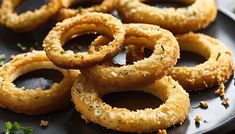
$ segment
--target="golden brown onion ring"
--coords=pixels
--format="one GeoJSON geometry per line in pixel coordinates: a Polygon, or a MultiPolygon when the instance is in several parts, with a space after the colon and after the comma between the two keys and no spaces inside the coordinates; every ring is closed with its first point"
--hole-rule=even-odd
{"type": "Polygon", "coordinates": [[[22,54],[16,56],[9,62],[0,68],[0,106],[2,107],[18,113],[22,113],[31,115],[42,114],[58,110],[67,106],[70,102],[71,96],[70,97],[71,88],[75,79],[76,75],[72,72],[68,70],[64,70],[57,67],[47,58],[45,52],[39,51],[33,51],[35,52],[22,54]],[[51,69],[56,70],[61,72],[64,76],[63,80],[59,83],[54,83],[49,90],[44,90],[40,88],[32,89],[27,89],[23,90],[15,86],[13,82],[16,78],[26,73],[41,69],[51,69]]]}
{"type": "Polygon", "coordinates": [[[98,12],[109,13],[113,11],[116,5],[116,0],[88,0],[78,1],[72,0],[68,0],[64,2],[64,7],[66,8],[62,8],[59,12],[57,17],[59,21],[61,21],[65,19],[70,18],[78,14],[83,14],[89,12],[98,12]],[[68,8],[71,6],[78,3],[83,3],[86,2],[92,2],[97,3],[102,2],[98,5],[96,5],[88,8],[84,8],[80,7],[78,9],[74,9],[68,8]]]}
{"type": "MultiPolygon", "coordinates": [[[[159,79],[168,74],[169,69],[175,65],[179,56],[179,47],[177,42],[174,36],[168,31],[161,28],[157,26],[146,24],[128,24],[124,26],[126,33],[125,42],[124,40],[124,45],[134,44],[140,46],[144,44],[154,49],[153,54],[149,57],[134,63],[133,65],[126,65],[119,67],[114,66],[110,66],[106,64],[98,65],[87,68],[81,69],[82,74],[89,78],[94,80],[97,84],[106,87],[130,88],[136,87],[143,86],[150,84],[158,79],[159,79]],[[131,39],[135,37],[137,38],[135,40],[131,39]]],[[[106,44],[102,43],[104,39],[97,38],[93,44],[106,44]],[[96,40],[102,40],[100,42],[96,40]]],[[[92,46],[90,49],[95,50],[92,46]]]]}
{"type": "Polygon", "coordinates": [[[135,89],[120,90],[118,89],[106,89],[101,87],[97,87],[90,83],[87,79],[81,78],[76,81],[72,89],[72,99],[78,112],[81,112],[83,116],[86,121],[90,121],[105,127],[109,129],[126,132],[136,132],[140,133],[147,132],[151,132],[170,127],[179,123],[183,123],[189,112],[190,104],[189,96],[181,86],[169,76],[166,76],[161,79],[146,87],[135,89]],[[124,91],[132,91],[135,90],[146,92],[158,97],[165,102],[160,107],[155,109],[149,108],[142,110],[131,111],[125,108],[119,108],[113,107],[103,102],[101,98],[104,95],[110,93],[124,91]]]}
{"type": "MultiPolygon", "coordinates": [[[[176,80],[188,91],[195,91],[200,90],[218,85],[226,80],[228,80],[231,76],[233,72],[233,67],[232,52],[223,43],[218,40],[203,34],[199,34],[189,33],[188,34],[176,36],[179,43],[181,51],[187,51],[199,54],[199,55],[204,56],[207,60],[207,61],[194,67],[175,67],[170,71],[169,75],[170,75],[176,80]]],[[[133,60],[136,56],[136,52],[142,56],[138,58],[138,59],[142,58],[143,54],[141,55],[141,50],[136,48],[134,51],[128,52],[127,51],[129,58],[127,59],[134,61],[137,59],[133,60]]]]}
{"type": "Polygon", "coordinates": [[[7,27],[12,29],[18,32],[26,32],[31,31],[37,28],[41,25],[46,22],[53,16],[57,13],[57,12],[62,6],[61,0],[50,0],[48,4],[47,5],[43,5],[40,9],[32,11],[28,11],[19,15],[16,13],[15,12],[16,8],[20,5],[23,0],[3,0],[2,3],[0,10],[0,22],[7,27]]]}
{"type": "Polygon", "coordinates": [[[125,34],[125,32],[122,24],[119,20],[112,16],[107,14],[99,13],[88,13],[83,15],[67,19],[60,23],[57,23],[56,27],[52,29],[44,40],[43,45],[45,51],[49,59],[55,64],[60,67],[65,68],[77,68],[89,66],[96,64],[105,60],[113,57],[119,52],[120,52],[123,46],[123,42],[125,34]],[[90,33],[98,33],[113,38],[113,39],[108,45],[102,46],[99,51],[89,52],[83,52],[75,53],[71,50],[65,51],[62,47],[66,41],[75,36],[78,36],[84,34],[88,34],[90,33]]]}
{"type": "MultiPolygon", "coordinates": [[[[147,5],[143,3],[138,0],[119,0],[117,6],[118,12],[123,21],[128,23],[132,22],[145,23],[158,25],[169,30],[174,33],[186,33],[191,31],[195,31],[207,27],[216,17],[217,13],[217,9],[215,0],[194,0],[195,2],[187,7],[177,8],[160,8],[147,5]]],[[[184,3],[188,4],[188,1],[184,0],[179,1],[184,3]]],[[[189,1],[190,4],[193,1],[189,1]]]]}

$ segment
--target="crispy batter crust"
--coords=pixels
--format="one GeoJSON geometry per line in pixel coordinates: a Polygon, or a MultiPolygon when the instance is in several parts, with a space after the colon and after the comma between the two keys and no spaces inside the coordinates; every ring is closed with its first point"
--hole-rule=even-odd
{"type": "Polygon", "coordinates": [[[20,5],[23,0],[3,0],[2,3],[0,10],[0,23],[11,29],[15,30],[17,32],[26,32],[34,30],[42,24],[46,22],[53,16],[57,13],[57,12],[62,6],[62,4],[60,0],[50,0],[48,4],[46,5],[44,5],[39,9],[32,11],[28,11],[19,15],[16,13],[15,12],[16,8],[20,5]]]}
{"type": "MultiPolygon", "coordinates": [[[[146,24],[128,24],[124,25],[126,33],[125,42],[124,40],[124,45],[128,45],[133,44],[139,46],[146,45],[154,49],[153,53],[150,57],[136,62],[132,65],[125,65],[120,67],[112,66],[106,64],[98,65],[87,68],[81,69],[82,74],[89,78],[94,80],[97,85],[103,86],[107,88],[111,87],[122,88],[131,88],[135,87],[144,86],[150,84],[158,79],[159,79],[168,74],[170,68],[175,65],[179,56],[179,46],[174,36],[168,31],[161,28],[157,26],[146,24]]],[[[106,44],[102,43],[97,41],[96,43],[101,44],[106,44]]]]}
{"type": "Polygon", "coordinates": [[[13,111],[18,113],[22,113],[30,115],[42,114],[58,110],[67,106],[70,102],[70,93],[72,85],[75,79],[75,74],[68,70],[64,70],[57,67],[52,63],[49,60],[46,56],[45,52],[39,51],[33,51],[35,52],[17,55],[14,59],[6,64],[0,68],[0,103],[1,107],[6,108],[13,111]],[[35,89],[24,89],[18,88],[12,83],[16,78],[24,74],[33,71],[40,69],[52,69],[60,71],[64,76],[63,80],[59,83],[54,83],[49,90],[44,90],[40,88],[35,89]]]}
{"type": "MultiPolygon", "coordinates": [[[[156,96],[165,102],[160,107],[155,109],[149,108],[142,110],[131,111],[125,108],[120,108],[112,107],[102,101],[101,97],[102,95],[114,92],[119,92],[122,90],[112,89],[105,90],[107,89],[101,87],[97,87],[91,84],[87,79],[81,78],[76,81],[72,89],[72,99],[74,103],[77,110],[82,113],[83,117],[86,121],[90,121],[105,127],[109,129],[126,132],[136,132],[140,133],[145,132],[151,132],[156,131],[159,129],[164,129],[179,123],[183,123],[189,112],[190,104],[189,96],[181,86],[169,76],[166,76],[161,79],[146,87],[140,88],[139,91],[147,92],[156,96]]],[[[135,89],[127,89],[130,90],[137,90],[135,89]]],[[[126,89],[121,91],[127,91],[126,89]]]]}
{"type": "Polygon", "coordinates": [[[68,0],[64,2],[64,8],[62,8],[59,12],[57,17],[59,21],[61,21],[65,19],[70,18],[74,16],[79,14],[83,14],[89,12],[98,12],[109,13],[113,11],[116,5],[116,0],[87,0],[83,1],[79,0],[75,1],[76,0],[68,0]],[[68,8],[74,4],[78,3],[87,2],[100,2],[98,1],[102,1],[100,5],[93,6],[88,8],[82,8],[74,9],[68,8]]]}
{"type": "MultiPolygon", "coordinates": [[[[217,9],[215,0],[195,0],[195,2],[189,6],[184,8],[185,7],[179,8],[160,8],[147,5],[143,3],[138,0],[119,0],[117,6],[118,12],[123,21],[126,22],[130,23],[131,22],[146,23],[158,25],[169,30],[174,33],[186,33],[191,31],[195,31],[206,27],[212,22],[215,20],[217,13],[217,9]]],[[[185,2],[183,1],[185,0],[181,1],[179,2],[185,2]]]]}
{"type": "Polygon", "coordinates": [[[177,39],[180,45],[180,49],[184,51],[188,51],[193,52],[199,54],[203,56],[207,59],[207,61],[194,67],[174,67],[170,74],[174,79],[178,81],[181,85],[189,91],[201,90],[210,87],[217,85],[224,81],[229,79],[233,73],[233,66],[232,53],[230,49],[226,47],[223,43],[218,40],[208,36],[202,34],[198,34],[188,33],[190,34],[180,35],[182,36],[177,36],[177,39]]]}
{"type": "MultiPolygon", "coordinates": [[[[180,35],[176,36],[179,43],[181,51],[187,51],[199,54],[199,55],[204,56],[207,60],[207,61],[194,67],[175,67],[170,71],[169,75],[170,75],[176,80],[188,91],[193,91],[202,90],[206,88],[212,87],[219,84],[224,82],[224,81],[229,79],[233,73],[233,67],[232,52],[223,43],[218,40],[203,34],[187,33],[189,34],[180,35]]],[[[139,59],[142,59],[143,55],[144,54],[140,52],[141,50],[137,48],[133,49],[131,49],[132,51],[127,52],[129,57],[127,60],[132,60],[128,62],[130,62],[135,61],[139,59]]]]}
{"type": "Polygon", "coordinates": [[[83,15],[67,19],[60,23],[59,23],[52,29],[44,40],[43,45],[45,51],[49,59],[55,64],[60,67],[65,68],[73,68],[73,69],[90,66],[99,63],[115,56],[119,52],[122,50],[125,33],[122,23],[117,19],[111,15],[100,13],[88,13],[83,15]],[[81,52],[75,53],[71,50],[65,51],[62,47],[66,41],[75,36],[78,36],[83,34],[87,34],[89,33],[99,33],[106,36],[113,38],[113,39],[108,45],[102,46],[101,50],[90,53],[91,52],[81,52]]]}

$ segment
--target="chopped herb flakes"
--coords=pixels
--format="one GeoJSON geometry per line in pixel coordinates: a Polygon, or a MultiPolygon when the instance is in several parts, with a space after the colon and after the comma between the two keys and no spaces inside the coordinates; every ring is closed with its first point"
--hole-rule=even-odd
{"type": "Polygon", "coordinates": [[[65,54],[65,51],[60,51],[60,54],[63,54],[61,55],[65,54]]]}
{"type": "Polygon", "coordinates": [[[0,55],[0,68],[4,63],[5,57],[4,53],[3,55],[0,55]]]}
{"type": "Polygon", "coordinates": [[[19,123],[15,122],[14,123],[8,122],[6,122],[5,125],[5,134],[13,134],[21,132],[21,133],[26,134],[32,134],[33,130],[32,128],[26,127],[22,127],[19,123]]]}

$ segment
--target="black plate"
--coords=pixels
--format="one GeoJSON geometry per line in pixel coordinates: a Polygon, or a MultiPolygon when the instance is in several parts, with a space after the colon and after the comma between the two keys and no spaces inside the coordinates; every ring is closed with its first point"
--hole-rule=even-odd
{"type": "MultiPolygon", "coordinates": [[[[197,93],[193,93],[190,95],[191,101],[191,111],[188,118],[182,126],[178,126],[168,129],[168,132],[172,134],[179,134],[186,133],[190,134],[195,133],[222,133],[230,132],[235,126],[235,119],[233,119],[235,115],[235,106],[234,81],[232,77],[226,84],[226,95],[230,100],[230,105],[226,109],[221,103],[221,99],[213,94],[216,88],[197,93]],[[199,102],[204,100],[209,102],[209,108],[205,110],[198,108],[194,109],[199,105],[199,102]],[[194,117],[198,115],[202,116],[203,120],[200,126],[196,126],[194,122],[194,117]]],[[[27,116],[8,111],[9,110],[0,109],[0,130],[3,131],[5,121],[16,121],[25,126],[33,127],[35,134],[43,133],[48,134],[83,134],[92,133],[96,134],[113,133],[120,133],[118,132],[112,131],[91,123],[87,123],[81,119],[80,114],[75,110],[73,105],[64,110],[40,116],[27,116]],[[50,125],[46,128],[42,128],[38,125],[41,119],[48,120],[50,125]]],[[[10,55],[17,54],[23,52],[16,46],[17,42],[27,46],[36,46],[37,49],[41,49],[41,42],[53,24],[53,23],[48,26],[43,26],[36,31],[31,33],[17,34],[10,30],[0,26],[0,54],[6,54],[7,58],[6,61],[9,60],[10,55]]],[[[127,93],[117,93],[105,96],[104,100],[114,106],[126,107],[132,109],[148,107],[156,107],[159,105],[159,101],[155,98],[147,94],[135,92],[127,93]]],[[[232,49],[235,55],[235,22],[219,11],[216,21],[205,30],[202,32],[217,38],[224,42],[228,47],[232,49]]],[[[45,87],[58,80],[59,79],[54,79],[61,76],[56,72],[45,70],[32,73],[19,78],[15,82],[17,86],[35,87],[39,85],[45,87]]],[[[184,57],[180,60],[178,65],[194,65],[204,61],[203,59],[192,54],[188,55],[188,53],[183,53],[181,57],[184,57]]],[[[80,44],[78,45],[88,44],[95,37],[91,36],[84,37],[78,38],[71,40],[69,44],[80,44]]],[[[20,10],[19,12],[28,9],[33,9],[33,6],[25,5],[20,10]]],[[[30,5],[37,5],[34,0],[30,5]]]]}

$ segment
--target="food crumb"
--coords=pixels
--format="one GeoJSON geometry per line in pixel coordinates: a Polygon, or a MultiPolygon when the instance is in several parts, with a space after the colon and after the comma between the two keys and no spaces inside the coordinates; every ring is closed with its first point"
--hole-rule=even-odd
{"type": "Polygon", "coordinates": [[[229,106],[229,99],[228,98],[224,98],[222,101],[222,105],[227,106],[225,107],[229,106]]]}
{"type": "Polygon", "coordinates": [[[47,127],[49,124],[49,122],[45,120],[41,120],[40,122],[40,126],[43,127],[47,127]]]}
{"type": "Polygon", "coordinates": [[[119,75],[117,73],[113,72],[111,72],[111,74],[112,76],[117,77],[119,75]]]}
{"type": "Polygon", "coordinates": [[[195,123],[196,124],[200,124],[200,123],[202,119],[199,115],[196,115],[195,119],[194,117],[195,123]]]}
{"type": "Polygon", "coordinates": [[[163,130],[159,129],[158,132],[158,134],[167,134],[167,133],[166,129],[161,129],[163,130]]]}
{"type": "Polygon", "coordinates": [[[206,109],[208,108],[208,102],[206,101],[200,101],[200,107],[206,109]]]}
{"type": "Polygon", "coordinates": [[[225,93],[225,88],[224,83],[220,83],[218,88],[215,92],[215,95],[222,97],[224,97],[225,93]]]}
{"type": "Polygon", "coordinates": [[[10,57],[11,61],[15,56],[16,55],[11,55],[10,57]]]}

